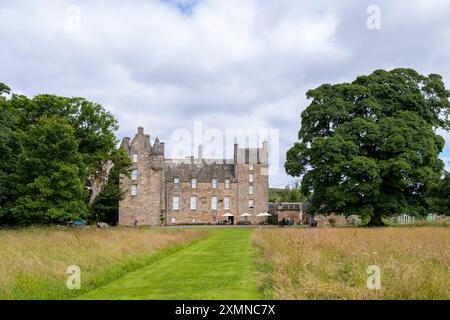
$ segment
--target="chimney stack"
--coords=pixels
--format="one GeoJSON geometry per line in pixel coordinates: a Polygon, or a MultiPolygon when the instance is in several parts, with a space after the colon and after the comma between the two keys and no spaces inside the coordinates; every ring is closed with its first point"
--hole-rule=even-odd
{"type": "Polygon", "coordinates": [[[203,161],[203,147],[200,143],[198,146],[198,159],[201,164],[203,161]]]}
{"type": "Polygon", "coordinates": [[[268,141],[266,140],[264,140],[263,145],[263,153],[264,154],[260,155],[261,159],[261,162],[265,164],[268,164],[269,158],[268,141]]]}

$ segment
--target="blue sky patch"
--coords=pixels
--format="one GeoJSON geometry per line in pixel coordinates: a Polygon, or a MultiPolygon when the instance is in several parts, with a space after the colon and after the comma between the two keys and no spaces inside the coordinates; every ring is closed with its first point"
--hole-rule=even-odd
{"type": "Polygon", "coordinates": [[[163,2],[168,3],[177,7],[182,13],[187,15],[191,15],[195,6],[197,5],[200,0],[160,0],[163,2]]]}

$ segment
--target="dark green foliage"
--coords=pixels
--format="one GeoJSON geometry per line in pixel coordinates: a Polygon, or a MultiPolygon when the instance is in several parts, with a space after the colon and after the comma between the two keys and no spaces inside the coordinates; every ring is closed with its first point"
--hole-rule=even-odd
{"type": "Polygon", "coordinates": [[[4,83],[0,83],[0,96],[4,93],[9,94],[10,92],[10,88],[6,85],[4,83]]]}
{"type": "Polygon", "coordinates": [[[78,151],[79,141],[75,138],[73,127],[63,118],[56,116],[48,118],[44,116],[31,126],[22,139],[23,151],[19,157],[17,165],[17,172],[21,189],[20,194],[12,211],[15,222],[19,224],[28,224],[57,223],[84,218],[87,213],[87,208],[85,203],[86,191],[82,173],[85,169],[80,166],[80,155],[78,151]]]}
{"type": "Polygon", "coordinates": [[[278,225],[278,215],[274,213],[272,213],[267,219],[267,223],[271,225],[278,225]]]}
{"type": "Polygon", "coordinates": [[[89,217],[88,206],[88,178],[106,161],[116,159],[119,164],[102,195],[101,203],[105,206],[118,206],[118,196],[114,191],[118,189],[118,173],[125,170],[118,157],[115,134],[118,121],[100,105],[81,98],[69,98],[52,95],[39,95],[31,99],[22,95],[12,94],[8,99],[6,95],[10,93],[10,88],[0,82],[0,225],[6,225],[40,223],[58,223],[89,217]]]}
{"type": "Polygon", "coordinates": [[[115,148],[117,141],[114,134],[118,127],[117,122],[111,113],[105,111],[101,105],[88,101],[83,98],[69,98],[52,95],[39,95],[31,99],[22,96],[14,95],[11,100],[16,112],[20,115],[20,123],[24,128],[29,124],[35,123],[40,117],[47,116],[59,116],[67,120],[74,129],[74,135],[79,141],[78,153],[80,153],[88,171],[85,172],[86,175],[97,169],[102,161],[109,158],[111,151],[115,148]]]}
{"type": "Polygon", "coordinates": [[[15,172],[15,167],[17,160],[17,155],[21,152],[21,147],[17,135],[14,130],[14,127],[17,120],[12,111],[6,98],[2,96],[2,93],[9,93],[9,88],[0,82],[0,222],[7,222],[10,218],[9,211],[13,204],[11,200],[16,198],[18,193],[17,186],[17,176],[15,172]]]}
{"type": "Polygon", "coordinates": [[[360,76],[354,82],[334,85],[326,84],[308,92],[307,97],[313,101],[303,112],[299,140],[287,153],[285,168],[288,174],[295,176],[302,176],[302,192],[311,199],[311,212],[357,214],[371,218],[369,224],[382,225],[381,216],[403,212],[419,214],[424,214],[428,208],[425,196],[427,185],[442,172],[443,162],[437,157],[444,147],[444,139],[434,132],[438,128],[449,130],[450,92],[445,89],[442,79],[439,75],[422,76],[412,69],[396,69],[391,71],[379,70],[368,76],[360,76]]]}
{"type": "Polygon", "coordinates": [[[450,173],[444,171],[443,177],[438,178],[433,181],[430,185],[427,194],[431,213],[434,213],[444,215],[450,215],[450,173]]]}

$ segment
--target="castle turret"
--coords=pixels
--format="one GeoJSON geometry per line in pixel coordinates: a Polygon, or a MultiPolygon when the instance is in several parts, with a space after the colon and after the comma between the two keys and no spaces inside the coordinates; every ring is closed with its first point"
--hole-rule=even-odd
{"type": "Polygon", "coordinates": [[[130,150],[130,138],[128,137],[124,137],[122,140],[120,147],[121,148],[125,148],[129,154],[130,150]]]}
{"type": "Polygon", "coordinates": [[[161,143],[158,137],[157,137],[152,148],[151,153],[152,165],[152,169],[158,171],[163,170],[164,166],[164,143],[161,143]]]}

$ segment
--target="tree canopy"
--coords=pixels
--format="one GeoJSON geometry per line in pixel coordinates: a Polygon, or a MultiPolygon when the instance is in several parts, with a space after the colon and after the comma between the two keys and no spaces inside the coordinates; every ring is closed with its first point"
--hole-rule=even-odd
{"type": "Polygon", "coordinates": [[[445,172],[443,176],[435,179],[428,189],[427,198],[431,213],[439,214],[444,215],[449,215],[450,209],[450,173],[445,172]]]}
{"type": "MultiPolygon", "coordinates": [[[[117,168],[113,170],[115,175],[126,172],[125,160],[117,155],[122,153],[118,149],[115,134],[118,127],[117,120],[99,104],[78,97],[72,98],[43,94],[30,98],[23,95],[13,94],[8,86],[0,83],[0,225],[5,224],[61,223],[82,218],[97,219],[93,209],[89,204],[89,178],[93,176],[104,163],[109,161],[118,162],[117,168]]],[[[118,188],[111,187],[119,193],[103,195],[103,203],[115,209],[121,196],[118,188]]],[[[118,185],[118,178],[110,180],[118,185]]]]}
{"type": "Polygon", "coordinates": [[[87,191],[83,180],[82,167],[80,167],[79,140],[75,138],[74,130],[65,119],[57,116],[48,118],[44,116],[35,123],[23,137],[23,151],[18,158],[17,173],[19,177],[20,194],[12,210],[19,224],[62,222],[69,220],[74,220],[86,217],[87,209],[85,201],[87,191]]]}
{"type": "Polygon", "coordinates": [[[311,204],[310,211],[318,213],[332,213],[357,214],[370,219],[369,225],[382,225],[382,217],[390,214],[403,213],[423,214],[428,208],[426,197],[427,189],[432,181],[443,173],[444,164],[438,157],[444,146],[444,139],[436,133],[436,129],[450,130],[450,91],[446,90],[441,76],[434,74],[424,76],[411,69],[395,69],[391,71],[378,70],[367,76],[359,76],[353,83],[325,84],[307,92],[307,97],[312,102],[301,114],[301,126],[298,136],[299,141],[288,151],[285,166],[286,172],[293,176],[302,177],[302,193],[310,199],[311,204]]]}

